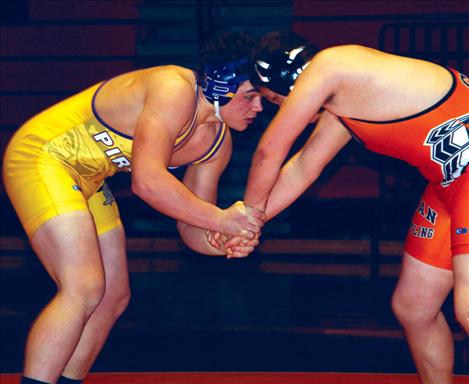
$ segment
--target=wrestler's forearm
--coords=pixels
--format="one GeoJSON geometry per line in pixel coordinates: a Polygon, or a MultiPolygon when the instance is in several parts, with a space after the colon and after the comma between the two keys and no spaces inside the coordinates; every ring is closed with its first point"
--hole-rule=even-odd
{"type": "Polygon", "coordinates": [[[325,167],[336,155],[351,139],[351,135],[334,116],[327,112],[323,112],[312,134],[303,148],[299,151],[283,166],[279,176],[269,195],[266,214],[269,220],[274,217],[290,205],[303,194],[306,189],[319,177],[325,167]]]}
{"type": "Polygon", "coordinates": [[[162,213],[177,220],[196,227],[209,229],[216,231],[222,231],[222,225],[223,211],[216,206],[205,201],[199,198],[189,189],[170,173],[164,170],[156,174],[152,174],[151,178],[140,178],[140,180],[133,180],[132,185],[133,191],[153,208],[162,213]]]}
{"type": "Polygon", "coordinates": [[[302,159],[300,154],[297,154],[283,167],[275,184],[272,189],[267,202],[266,211],[267,220],[271,219],[287,208],[302,195],[305,191],[319,176],[321,172],[321,169],[311,169],[311,167],[306,170],[302,163],[302,159]]]}
{"type": "Polygon", "coordinates": [[[247,206],[254,207],[264,211],[266,207],[269,194],[278,177],[280,169],[281,161],[271,157],[266,152],[259,148],[254,155],[251,168],[249,173],[247,186],[244,196],[244,201],[247,206]]]}

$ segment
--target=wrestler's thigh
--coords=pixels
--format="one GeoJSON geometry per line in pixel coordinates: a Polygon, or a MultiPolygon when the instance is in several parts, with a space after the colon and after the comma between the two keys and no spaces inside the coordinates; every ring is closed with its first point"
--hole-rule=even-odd
{"type": "Polygon", "coordinates": [[[88,210],[79,210],[58,215],[45,222],[34,234],[30,240],[33,248],[48,272],[60,287],[66,288],[74,284],[81,284],[86,282],[97,283],[104,283],[104,269],[96,230],[91,214],[88,210]]]}
{"type": "Polygon", "coordinates": [[[429,184],[425,190],[418,205],[411,222],[405,243],[404,249],[408,254],[426,264],[451,271],[452,267],[451,240],[450,233],[451,218],[445,203],[442,202],[438,194],[438,185],[434,184],[429,184]]]}
{"type": "Polygon", "coordinates": [[[448,199],[448,205],[451,217],[451,246],[453,257],[454,281],[454,298],[456,315],[467,332],[469,328],[469,172],[466,171],[462,176],[454,181],[447,191],[448,199]]]}
{"type": "Polygon", "coordinates": [[[124,227],[121,225],[99,235],[99,241],[104,267],[106,279],[106,294],[113,294],[117,295],[124,294],[128,294],[129,290],[129,282],[127,258],[126,249],[124,227]]]}
{"type": "Polygon", "coordinates": [[[457,179],[448,187],[447,193],[447,202],[448,208],[451,218],[451,247],[453,256],[465,254],[469,254],[469,171],[466,171],[461,177],[457,179]]]}
{"type": "Polygon", "coordinates": [[[119,210],[117,204],[107,183],[105,183],[87,200],[88,207],[93,217],[95,223],[97,234],[100,235],[119,227],[122,227],[119,210]]]}
{"type": "Polygon", "coordinates": [[[453,273],[446,269],[435,267],[412,256],[405,252],[403,258],[402,267],[397,286],[395,292],[395,296],[409,308],[423,316],[427,315],[432,316],[437,314],[440,310],[440,308],[453,286],[453,273]]]}
{"type": "Polygon", "coordinates": [[[104,183],[103,186],[88,199],[88,205],[93,217],[98,235],[99,243],[105,271],[106,279],[106,291],[112,290],[127,291],[129,286],[127,261],[126,254],[125,232],[121,221],[117,204],[107,183],[104,183]]]}
{"type": "Polygon", "coordinates": [[[455,279],[454,288],[454,297],[456,308],[464,311],[469,326],[469,253],[465,254],[456,255],[453,260],[454,266],[454,281],[455,279]]]}
{"type": "Polygon", "coordinates": [[[56,216],[73,211],[84,210],[89,211],[87,203],[82,190],[87,187],[79,177],[70,172],[67,168],[53,159],[45,158],[36,158],[35,161],[25,162],[9,162],[5,167],[4,178],[6,191],[29,238],[45,223],[56,216]]]}

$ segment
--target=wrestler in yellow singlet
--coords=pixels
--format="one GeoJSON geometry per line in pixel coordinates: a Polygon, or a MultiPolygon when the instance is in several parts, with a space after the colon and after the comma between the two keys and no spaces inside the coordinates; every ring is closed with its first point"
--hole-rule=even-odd
{"type": "MultiPolygon", "coordinates": [[[[94,217],[97,233],[101,234],[114,228],[121,224],[118,208],[105,179],[120,171],[131,171],[132,138],[113,129],[100,118],[94,106],[94,100],[104,82],[93,86],[49,108],[26,122],[15,134],[7,148],[4,161],[4,181],[7,192],[29,237],[44,223],[51,218],[70,211],[89,209],[94,217]]],[[[201,163],[212,157],[223,141],[226,128],[222,123],[212,148],[191,164],[201,163]]],[[[190,127],[177,138],[175,148],[179,147],[189,136],[195,124],[195,114],[190,127]]]]}

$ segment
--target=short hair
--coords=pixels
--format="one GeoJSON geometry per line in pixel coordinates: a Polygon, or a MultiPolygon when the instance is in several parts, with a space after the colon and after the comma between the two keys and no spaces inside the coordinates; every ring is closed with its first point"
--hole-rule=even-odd
{"type": "Polygon", "coordinates": [[[221,33],[215,35],[203,44],[199,52],[199,58],[196,70],[198,82],[204,78],[204,73],[207,66],[212,65],[222,65],[245,58],[249,59],[249,65],[246,65],[246,75],[252,66],[250,61],[252,49],[253,49],[257,42],[256,38],[244,32],[229,31],[221,33]]]}

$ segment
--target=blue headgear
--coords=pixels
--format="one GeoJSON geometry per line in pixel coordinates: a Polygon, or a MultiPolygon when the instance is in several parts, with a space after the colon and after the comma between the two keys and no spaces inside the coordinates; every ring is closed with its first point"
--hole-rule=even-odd
{"type": "Polygon", "coordinates": [[[204,74],[204,78],[202,82],[202,91],[207,100],[212,103],[215,107],[216,116],[221,120],[219,108],[220,107],[227,104],[234,96],[240,84],[241,83],[249,79],[248,70],[247,71],[249,61],[246,57],[229,63],[217,64],[210,64],[205,67],[204,74]],[[244,66],[246,69],[242,70],[244,66]]]}
{"type": "Polygon", "coordinates": [[[274,53],[270,58],[263,60],[257,60],[254,67],[261,86],[263,86],[286,97],[293,87],[295,81],[307,66],[309,62],[306,57],[310,57],[315,50],[305,46],[301,46],[290,51],[286,51],[274,53]]]}

